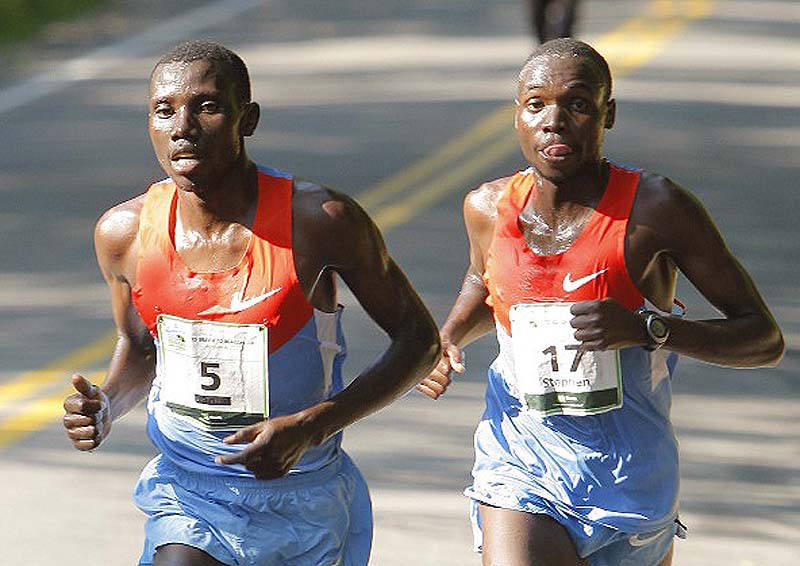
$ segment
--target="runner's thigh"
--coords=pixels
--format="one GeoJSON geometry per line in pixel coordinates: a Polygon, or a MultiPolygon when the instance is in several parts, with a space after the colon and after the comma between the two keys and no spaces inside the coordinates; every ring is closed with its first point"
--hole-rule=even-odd
{"type": "Polygon", "coordinates": [[[552,518],[544,515],[480,505],[481,521],[483,533],[483,566],[587,566],[586,562],[580,559],[565,528],[552,518]]]}
{"type": "Polygon", "coordinates": [[[198,549],[186,545],[178,544],[167,544],[157,549],[154,559],[153,566],[224,566],[224,564],[216,560],[208,554],[198,549]]]}

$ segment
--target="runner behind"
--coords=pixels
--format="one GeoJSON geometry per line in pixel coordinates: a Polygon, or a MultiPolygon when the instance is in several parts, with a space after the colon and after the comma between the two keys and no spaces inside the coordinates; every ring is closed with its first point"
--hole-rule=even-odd
{"type": "Polygon", "coordinates": [[[614,126],[616,103],[611,97],[612,80],[605,59],[588,45],[568,38],[548,42],[532,53],[520,71],[514,121],[521,149],[530,166],[514,175],[486,183],[465,197],[464,216],[470,244],[470,262],[458,297],[440,332],[444,353],[437,368],[418,388],[435,399],[449,386],[451,370],[463,371],[463,347],[495,328],[501,352],[489,369],[485,413],[476,430],[473,483],[466,491],[472,502],[476,541],[485,565],[534,565],[651,566],[670,565],[674,536],[683,534],[678,515],[678,449],[670,420],[671,378],[678,354],[729,367],[776,366],[784,351],[782,335],[749,275],[729,250],[710,216],[691,193],[661,175],[615,163],[602,157],[603,131],[614,126]],[[679,270],[722,315],[712,320],[689,320],[674,297],[679,270]]]}

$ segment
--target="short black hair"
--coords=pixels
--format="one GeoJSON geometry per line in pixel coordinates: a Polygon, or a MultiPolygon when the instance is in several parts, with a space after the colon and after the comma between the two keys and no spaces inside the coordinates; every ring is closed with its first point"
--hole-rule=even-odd
{"type": "Polygon", "coordinates": [[[524,81],[531,67],[536,60],[544,58],[574,57],[586,60],[595,68],[606,87],[606,100],[610,100],[612,89],[612,79],[609,66],[605,58],[597,51],[587,43],[571,38],[557,38],[542,44],[530,54],[521,68],[518,77],[518,85],[524,81]]]}
{"type": "Polygon", "coordinates": [[[251,102],[251,85],[248,70],[242,59],[234,52],[220,44],[208,41],[198,40],[193,40],[179,44],[163,55],[154,66],[151,76],[160,65],[176,62],[187,63],[195,61],[208,61],[220,67],[225,73],[229,73],[234,82],[234,91],[240,105],[251,102]]]}

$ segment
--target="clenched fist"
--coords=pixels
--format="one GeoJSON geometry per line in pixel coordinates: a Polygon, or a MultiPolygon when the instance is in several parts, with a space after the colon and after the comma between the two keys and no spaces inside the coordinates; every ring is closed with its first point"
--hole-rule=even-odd
{"type": "Polygon", "coordinates": [[[96,449],[109,433],[111,424],[109,400],[106,395],[100,388],[79,374],[74,374],[71,379],[76,392],[65,399],[64,404],[65,413],[63,421],[68,436],[76,449],[86,451],[96,449]]]}

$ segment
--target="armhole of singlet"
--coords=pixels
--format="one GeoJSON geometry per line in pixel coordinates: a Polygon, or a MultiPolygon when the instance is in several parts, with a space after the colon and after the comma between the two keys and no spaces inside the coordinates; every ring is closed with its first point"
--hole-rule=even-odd
{"type": "Polygon", "coordinates": [[[295,260],[295,252],[293,244],[294,238],[294,211],[295,177],[286,173],[274,174],[274,170],[259,166],[259,179],[260,203],[253,229],[263,221],[269,206],[270,198],[276,198],[269,194],[271,182],[278,185],[279,190],[284,192],[280,198],[284,201],[278,203],[287,209],[284,231],[287,243],[291,269],[290,279],[300,292],[311,313],[318,312],[326,314],[335,314],[338,308],[338,304],[332,313],[316,309],[304,292],[300,283],[295,260]]]}
{"type": "Polygon", "coordinates": [[[159,218],[162,218],[161,212],[165,205],[165,200],[168,208],[172,206],[172,197],[174,193],[168,190],[169,183],[165,180],[153,184],[147,189],[139,220],[137,235],[139,248],[138,255],[139,260],[151,246],[147,245],[153,242],[160,242],[165,238],[169,239],[169,229],[159,225],[159,218]]]}
{"type": "Polygon", "coordinates": [[[621,258],[627,280],[629,281],[632,288],[637,294],[640,303],[643,305],[646,298],[632,277],[630,272],[626,254],[626,247],[628,228],[639,191],[639,186],[641,179],[641,169],[631,169],[609,162],[610,165],[617,174],[625,175],[625,193],[627,204],[625,207],[625,221],[618,239],[618,253],[621,258]],[[630,173],[635,173],[635,180],[627,178],[630,173]]]}
{"type": "Polygon", "coordinates": [[[492,309],[495,323],[502,326],[501,322],[497,317],[497,307],[492,296],[489,273],[493,258],[496,238],[499,233],[512,227],[521,236],[517,219],[520,211],[529,197],[532,187],[527,188],[524,195],[518,195],[521,190],[519,186],[521,179],[529,175],[535,175],[530,167],[529,169],[518,172],[510,176],[496,204],[497,217],[492,232],[492,239],[489,244],[487,251],[483,273],[481,275],[482,281],[487,291],[487,296],[484,303],[492,309]],[[518,206],[517,201],[522,198],[522,205],[518,206]]]}
{"type": "MultiPolygon", "coordinates": [[[[158,224],[159,212],[164,207],[164,199],[171,203],[171,199],[164,195],[172,193],[167,190],[164,185],[169,185],[169,178],[153,183],[147,188],[139,217],[139,223],[136,236],[137,242],[136,265],[134,271],[135,281],[132,287],[132,297],[133,305],[140,317],[142,316],[139,310],[138,297],[141,290],[140,283],[140,271],[143,260],[154,245],[158,245],[169,234],[164,234],[158,224]]],[[[148,328],[155,337],[155,328],[148,328]]]]}
{"type": "Polygon", "coordinates": [[[532,182],[529,186],[523,182],[528,178],[535,179],[535,174],[531,168],[517,173],[509,179],[507,186],[502,195],[500,200],[504,202],[504,207],[507,213],[512,213],[507,216],[505,226],[513,227],[515,235],[522,235],[519,225],[519,215],[527,203],[533,188],[532,182]]]}

